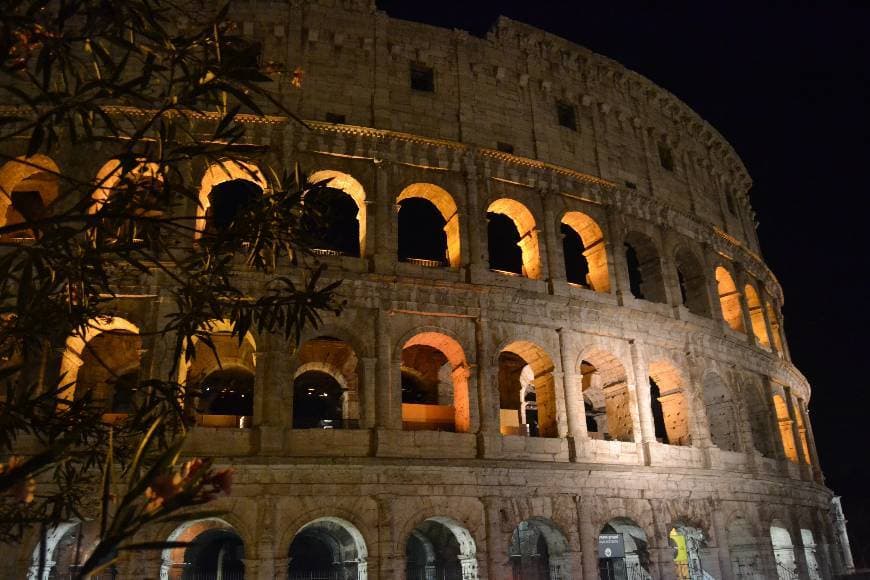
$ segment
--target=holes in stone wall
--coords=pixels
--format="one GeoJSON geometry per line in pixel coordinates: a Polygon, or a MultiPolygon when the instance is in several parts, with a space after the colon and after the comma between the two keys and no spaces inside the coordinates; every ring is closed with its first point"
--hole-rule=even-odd
{"type": "Polygon", "coordinates": [[[435,92],[434,75],[434,69],[421,63],[410,63],[410,86],[412,90],[424,92],[435,92]]]}
{"type": "Polygon", "coordinates": [[[658,143],[658,154],[660,165],[662,168],[669,172],[675,172],[675,165],[673,152],[670,146],[664,143],[658,143]]]}
{"type": "Polygon", "coordinates": [[[573,131],[577,131],[576,108],[570,103],[560,100],[556,102],[556,115],[558,124],[573,131]]]}
{"type": "Polygon", "coordinates": [[[712,443],[721,449],[727,451],[739,451],[740,446],[738,429],[740,424],[737,419],[737,409],[731,391],[720,376],[714,373],[709,373],[704,377],[702,392],[712,443]]]}

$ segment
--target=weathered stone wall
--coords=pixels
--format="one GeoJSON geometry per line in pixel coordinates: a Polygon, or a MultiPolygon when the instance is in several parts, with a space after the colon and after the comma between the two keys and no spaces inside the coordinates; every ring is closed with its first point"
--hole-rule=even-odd
{"type": "MultiPolygon", "coordinates": [[[[251,122],[252,141],[272,144],[273,155],[256,163],[280,170],[297,161],[308,174],[329,169],[358,181],[366,210],[362,256],[325,256],[327,279],[340,279],[346,310],[303,337],[341,339],[358,361],[341,380],[354,385],[356,429],[293,429],[294,377],[300,366],[317,360],[275,336],[252,336],[255,381],[253,423],[245,428],[195,427],[186,452],[213,457],[237,470],[231,497],[220,500],[223,526],[234,529],[245,543],[246,578],[286,578],[289,545],[306,524],[323,518],[343,522],[357,531],[369,578],[404,578],[405,547],[414,527],[435,517],[461,528],[465,577],[509,578],[511,534],[522,521],[541,521],[562,539],[549,555],[565,578],[598,578],[597,535],[614,518],[631,519],[649,540],[647,570],[654,578],[676,578],[667,534],[673,526],[692,526],[706,538],[699,557],[713,578],[737,578],[733,563],[752,561],[765,577],[777,577],[769,530],[773,523],[790,531],[800,572],[808,570],[801,530],[812,530],[823,578],[843,566],[807,412],[810,386],[790,361],[781,321],[782,290],[759,256],[746,194],[750,179],[727,143],[674,97],[612,61],[527,26],[502,19],[487,39],[387,18],[365,2],[236,2],[243,32],[263,40],[268,57],[306,70],[303,91],[276,86],[304,117],[320,120],[327,112],[346,115],[346,126],[312,121],[310,130],[280,118],[251,122]],[[402,348],[425,332],[450,362],[453,384],[463,383],[455,432],[403,429],[401,380],[402,348]],[[397,196],[412,184],[434,184],[456,204],[459,263],[437,268],[398,261],[397,196]],[[552,437],[505,436],[500,429],[499,353],[512,351],[529,365],[541,405],[552,415],[552,437]],[[529,250],[540,263],[529,278],[489,270],[486,208],[504,198],[524,205],[532,219],[529,250]],[[559,226],[567,211],[584,213],[601,231],[604,253],[595,253],[600,291],[567,282],[559,226]],[[624,243],[634,231],[649,241],[662,287],[658,303],[631,294],[624,243]],[[613,438],[587,432],[582,375],[592,366],[602,389],[610,388],[613,438]],[[739,292],[722,300],[739,308],[745,333],[727,326],[714,274],[718,265],[729,271],[739,292]],[[692,309],[685,306],[680,287],[681,251],[690,253],[700,280],[692,309]],[[652,412],[650,376],[656,381],[670,427],[681,431],[678,440],[662,443],[652,412]],[[435,93],[410,90],[408,72],[411,61],[435,68],[435,93]],[[579,131],[557,125],[555,99],[573,103],[579,131]],[[670,145],[676,160],[673,173],[660,166],[658,142],[670,145]],[[750,313],[743,288],[753,286],[763,307],[750,313]],[[735,192],[736,215],[728,211],[724,192],[735,192]],[[498,141],[513,144],[515,156],[494,150],[498,141]],[[753,329],[753,320],[764,322],[767,345],[753,329]],[[788,458],[783,433],[791,436],[793,456],[788,458]],[[774,395],[786,403],[777,414],[774,395]]],[[[146,332],[169,307],[159,282],[145,287],[133,276],[125,288],[135,297],[118,301],[112,312],[146,332]]],[[[138,554],[119,563],[120,578],[160,578],[173,556],[138,554]]],[[[30,565],[36,539],[4,549],[0,577],[21,578],[30,565]]],[[[143,339],[142,374],[160,376],[173,366],[159,340],[143,339]]],[[[105,160],[65,150],[55,161],[83,177],[96,175],[105,160]]],[[[142,534],[145,541],[181,537],[174,524],[142,534]]],[[[258,275],[239,273],[253,295],[267,281],[258,275]]],[[[207,167],[183,167],[191,184],[200,184],[207,167]]],[[[299,267],[282,262],[278,273],[299,276],[299,267]]]]}

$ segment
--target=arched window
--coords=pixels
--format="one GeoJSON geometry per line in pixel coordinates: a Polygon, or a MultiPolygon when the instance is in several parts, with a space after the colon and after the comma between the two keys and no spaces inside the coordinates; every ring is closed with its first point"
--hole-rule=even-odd
{"type": "Polygon", "coordinates": [[[685,247],[681,247],[675,254],[675,260],[682,304],[692,313],[700,316],[711,317],[711,312],[707,281],[704,268],[694,254],[685,247]]]}
{"type": "Polygon", "coordinates": [[[163,181],[156,163],[140,163],[132,167],[125,166],[119,159],[112,159],[101,168],[95,179],[96,187],[92,195],[91,213],[103,212],[104,218],[97,230],[97,235],[108,242],[129,245],[140,245],[153,246],[160,233],[159,228],[142,219],[130,219],[131,212],[139,218],[162,216],[167,203],[163,200],[164,194],[163,181]],[[115,195],[120,192],[126,195],[115,195]]]}
{"type": "Polygon", "coordinates": [[[672,364],[662,361],[655,361],[649,367],[652,412],[655,426],[656,436],[663,443],[671,445],[688,446],[692,443],[691,439],[689,413],[684,381],[680,372],[672,364]]]}
{"type": "Polygon", "coordinates": [[[293,388],[293,428],[357,428],[359,423],[359,393],[358,358],[350,344],[343,340],[327,336],[322,336],[305,341],[297,353],[299,365],[296,370],[293,388]]]}
{"type": "Polygon", "coordinates": [[[321,231],[314,242],[315,250],[327,255],[334,254],[356,257],[365,255],[366,220],[367,216],[365,191],[360,183],[349,174],[328,170],[324,170],[313,173],[307,180],[312,186],[306,191],[305,198],[307,203],[314,202],[316,211],[322,216],[321,231]]]}
{"type": "Polygon", "coordinates": [[[232,327],[225,321],[211,321],[204,330],[209,333],[211,346],[200,340],[196,341],[193,359],[182,365],[179,380],[185,386],[200,425],[211,427],[250,427],[253,414],[256,345],[250,333],[241,340],[232,334],[232,327]]]}
{"type": "Polygon", "coordinates": [[[584,352],[580,368],[582,380],[582,388],[587,419],[589,437],[609,440],[634,441],[631,397],[628,388],[626,372],[621,362],[611,354],[598,349],[594,349],[584,352]]]}
{"type": "Polygon", "coordinates": [[[798,463],[798,455],[792,427],[793,423],[789,414],[787,404],[781,395],[775,394],[773,397],[775,411],[779,429],[782,447],[787,459],[794,463],[798,463]]]}
{"type": "Polygon", "coordinates": [[[514,200],[503,198],[493,202],[487,210],[489,261],[490,269],[523,276],[534,279],[540,278],[541,273],[540,268],[539,245],[535,221],[530,211],[522,204],[514,200]]]}
{"type": "Polygon", "coordinates": [[[727,541],[731,559],[731,566],[734,578],[764,578],[765,567],[760,548],[762,544],[758,539],[748,521],[742,517],[736,517],[727,525],[727,541]]]}
{"type": "Polygon", "coordinates": [[[563,249],[567,282],[587,287],[597,292],[610,292],[610,284],[606,248],[602,231],[596,222],[584,213],[573,211],[565,214],[562,220],[560,229],[563,236],[563,249]]]}
{"type": "Polygon", "coordinates": [[[725,267],[720,266],[716,268],[715,273],[720,303],[723,317],[730,328],[736,331],[742,332],[746,331],[744,327],[740,293],[735,284],[732,276],[725,267]]]}
{"type": "Polygon", "coordinates": [[[744,289],[747,306],[749,312],[753,333],[759,345],[766,349],[770,350],[770,341],[765,320],[765,316],[761,301],[755,289],[751,284],[747,284],[744,289]]]}
{"type": "Polygon", "coordinates": [[[411,532],[406,543],[405,552],[407,564],[406,573],[406,580],[430,580],[434,578],[477,580],[476,546],[471,534],[457,522],[449,518],[434,517],[426,520],[420,524],[411,532]]]}
{"type": "Polygon", "coordinates": [[[241,218],[246,207],[253,203],[257,197],[262,195],[267,186],[266,181],[259,169],[253,164],[238,161],[224,160],[209,167],[202,180],[199,193],[197,213],[196,232],[197,238],[205,233],[218,234],[224,232],[235,222],[237,218],[241,218]]]}
{"type": "Polygon", "coordinates": [[[401,352],[402,412],[403,428],[411,430],[441,430],[465,432],[470,431],[470,405],[468,381],[469,373],[468,364],[461,346],[452,337],[436,332],[423,332],[408,340],[404,345],[401,352]]]}
{"type": "Polygon", "coordinates": [[[771,303],[767,302],[766,305],[767,314],[773,336],[773,343],[780,356],[784,356],[782,336],[782,326],[779,318],[771,303]]]}
{"type": "Polygon", "coordinates": [[[84,336],[74,335],[68,338],[60,370],[60,385],[63,389],[61,396],[69,400],[90,397],[93,403],[104,410],[106,420],[114,420],[113,415],[129,413],[138,400],[140,357],[142,346],[138,327],[121,317],[104,317],[91,320],[84,336]]]}
{"type": "Polygon", "coordinates": [[[367,549],[361,533],[350,523],[339,518],[327,517],[317,519],[303,526],[296,534],[289,549],[288,579],[293,580],[307,580],[317,578],[367,580],[367,549]]]}
{"type": "MultiPolygon", "coordinates": [[[[32,554],[27,580],[51,580],[71,578],[75,578],[85,563],[92,555],[99,538],[99,528],[97,523],[92,521],[72,521],[59,524],[46,530],[44,552],[42,546],[38,544],[32,554]]],[[[105,572],[103,578],[115,578],[116,570],[112,564],[105,572]]]]}
{"type": "Polygon", "coordinates": [[[740,424],[737,417],[737,410],[730,390],[718,374],[711,372],[704,376],[702,392],[712,443],[721,449],[727,451],[738,451],[740,447],[738,430],[740,424]]]}
{"type": "Polygon", "coordinates": [[[625,239],[625,249],[630,289],[632,295],[636,298],[661,303],[666,303],[666,292],[662,272],[660,256],[654,242],[647,236],[638,232],[630,232],[625,239]]]}
{"type": "MultiPolygon", "coordinates": [[[[58,166],[49,158],[42,155],[35,155],[31,157],[22,157],[6,162],[0,169],[0,227],[13,225],[46,217],[58,196],[58,166]]],[[[30,229],[23,229],[5,235],[6,239],[33,239],[35,233],[30,229]]]]}
{"type": "Polygon", "coordinates": [[[459,267],[461,259],[458,208],[452,196],[445,190],[435,185],[427,183],[415,183],[405,188],[398,196],[397,203],[399,207],[398,218],[398,254],[400,260],[434,267],[448,265],[454,268],[459,267]]]}
{"type": "Polygon", "coordinates": [[[500,430],[503,435],[524,435],[546,437],[558,437],[558,431],[553,371],[554,367],[552,361],[545,351],[533,343],[525,341],[516,341],[505,347],[498,355],[498,377],[500,408],[500,430]]]}

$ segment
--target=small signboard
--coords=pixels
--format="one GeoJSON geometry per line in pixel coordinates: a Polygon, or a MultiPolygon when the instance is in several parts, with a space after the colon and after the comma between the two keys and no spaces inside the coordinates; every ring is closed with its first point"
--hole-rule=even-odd
{"type": "Polygon", "coordinates": [[[625,554],[623,534],[618,533],[614,534],[600,534],[598,540],[598,557],[603,559],[624,558],[625,554]]]}

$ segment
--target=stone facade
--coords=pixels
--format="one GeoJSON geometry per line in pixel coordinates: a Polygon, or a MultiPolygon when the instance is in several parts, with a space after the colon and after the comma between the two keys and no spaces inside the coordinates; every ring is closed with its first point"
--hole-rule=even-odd
{"type": "MultiPolygon", "coordinates": [[[[342,280],[343,314],[308,332],[296,347],[275,336],[249,336],[242,346],[218,348],[223,364],[253,375],[253,407],[240,421],[217,412],[194,429],[186,451],[236,468],[233,494],[219,502],[223,518],[149,530],[142,540],[194,539],[211,530],[241,539],[246,578],[308,578],[291,573],[291,545],[303,534],[327,543],[346,578],[422,578],[443,568],[449,578],[598,578],[600,567],[627,578],[829,578],[848,564],[817,458],[808,409],[811,386],[791,362],[781,317],[782,288],[761,259],[747,192],[752,182],[737,155],[718,133],[674,96],[614,62],[540,30],[502,18],[486,38],[388,18],[365,1],[237,2],[232,6],[243,33],[262,41],[265,59],[304,70],[303,89],[295,90],[283,74],[273,88],[310,123],[310,129],[276,116],[251,120],[251,140],[272,145],[273,153],[258,168],[285,169],[295,162],[347,192],[357,206],[359,256],[323,251],[329,279],[342,280]],[[407,199],[426,199],[444,218],[445,260],[399,260],[401,208],[407,199]],[[302,428],[300,377],[330,375],[340,387],[340,416],[331,429],[302,428]],[[492,268],[488,232],[496,215],[507,216],[516,229],[522,268],[513,274],[492,268]],[[622,572],[598,557],[600,533],[622,533],[627,554],[622,572]],[[423,403],[404,398],[412,380],[432,388],[423,403]],[[585,262],[585,280],[568,280],[567,263],[585,262]],[[568,229],[579,237],[583,255],[566,254],[568,229]],[[523,538],[541,539],[536,548],[523,548],[523,538]]],[[[124,348],[112,350],[155,377],[171,368],[165,345],[146,336],[134,345],[129,337],[154,326],[169,305],[158,283],[145,287],[133,280],[115,309],[118,328],[128,333],[124,348]]],[[[179,549],[124,557],[117,567],[119,578],[180,578],[191,556],[179,549]]],[[[0,567],[7,578],[22,578],[33,562],[35,539],[6,551],[0,567]]],[[[85,160],[71,151],[52,161],[86,176],[97,175],[105,160],[85,160]]],[[[78,369],[81,382],[100,383],[73,342],[57,365],[78,369]]],[[[53,532],[48,559],[61,563],[66,528],[53,532]]],[[[215,184],[208,167],[184,167],[191,183],[215,184]]],[[[208,361],[182,371],[181,380],[211,373],[208,361]]],[[[265,280],[250,274],[244,282],[254,294],[265,280]]],[[[278,272],[296,277],[299,267],[278,263],[278,272]]]]}

